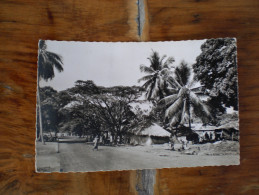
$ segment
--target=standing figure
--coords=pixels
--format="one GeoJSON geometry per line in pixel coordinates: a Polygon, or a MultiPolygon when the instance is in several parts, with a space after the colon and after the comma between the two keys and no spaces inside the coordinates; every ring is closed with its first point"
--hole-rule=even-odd
{"type": "Polygon", "coordinates": [[[110,136],[110,143],[111,147],[113,144],[113,138],[111,134],[110,136]]]}
{"type": "Polygon", "coordinates": [[[99,142],[101,146],[103,143],[103,136],[101,134],[99,142]]]}
{"type": "Polygon", "coordinates": [[[169,141],[170,145],[170,149],[173,151],[175,151],[174,146],[174,140],[172,135],[171,134],[169,141]]]}
{"type": "Polygon", "coordinates": [[[210,141],[212,141],[213,140],[213,136],[211,131],[209,137],[210,141]]]}
{"type": "Polygon", "coordinates": [[[94,145],[93,152],[95,148],[98,152],[98,136],[96,136],[94,140],[93,139],[94,145]]]}
{"type": "Polygon", "coordinates": [[[205,140],[208,141],[209,141],[209,136],[207,132],[205,134],[205,140]]]}

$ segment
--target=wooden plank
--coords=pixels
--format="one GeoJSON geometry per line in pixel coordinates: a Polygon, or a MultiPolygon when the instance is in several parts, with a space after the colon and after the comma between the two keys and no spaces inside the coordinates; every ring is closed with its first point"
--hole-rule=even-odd
{"type": "Polygon", "coordinates": [[[259,20],[259,2],[251,0],[245,1],[244,0],[230,1],[219,0],[215,1],[209,0],[205,1],[191,0],[177,0],[173,1],[167,0],[162,1],[148,0],[149,22],[149,36],[151,41],[181,40],[213,38],[224,37],[236,37],[238,45],[239,87],[240,107],[241,161],[241,166],[195,168],[175,169],[161,169],[157,171],[155,188],[156,194],[241,194],[254,194],[259,193],[259,179],[258,181],[259,169],[257,167],[259,160],[259,103],[259,80],[258,82],[259,68],[258,64],[259,60],[258,52],[259,50],[259,30],[258,26],[259,20]]]}
{"type": "Polygon", "coordinates": [[[40,174],[35,173],[34,156],[35,124],[36,84],[37,44],[39,39],[86,41],[138,41],[136,17],[137,15],[137,4],[132,1],[118,0],[108,1],[74,1],[70,0],[62,1],[38,1],[29,0],[25,1],[0,1],[0,55],[0,104],[0,146],[0,194],[73,194],[135,194],[135,184],[131,183],[132,177],[136,173],[127,171],[98,173],[40,174]]]}
{"type": "Polygon", "coordinates": [[[257,167],[259,158],[259,106],[258,102],[259,90],[259,83],[258,78],[259,72],[258,61],[259,43],[259,16],[258,11],[259,6],[257,0],[239,0],[235,1],[213,0],[159,0],[143,0],[144,20],[141,36],[138,36],[138,25],[136,21],[139,11],[136,1],[126,0],[85,1],[81,0],[74,1],[70,0],[60,1],[39,1],[25,0],[21,1],[3,0],[0,4],[0,133],[0,194],[138,194],[142,193],[167,194],[250,194],[257,194],[259,189],[259,171],[257,167]],[[241,165],[225,167],[186,168],[137,171],[102,172],[98,173],[35,174],[34,157],[36,86],[37,43],[39,39],[86,41],[156,41],[211,38],[212,37],[238,37],[238,55],[240,94],[241,165]],[[150,189],[154,183],[154,192],[150,189]]]}

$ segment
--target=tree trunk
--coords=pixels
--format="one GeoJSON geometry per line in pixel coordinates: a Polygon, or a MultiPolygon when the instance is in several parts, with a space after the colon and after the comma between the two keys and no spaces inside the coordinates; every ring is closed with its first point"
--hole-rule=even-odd
{"type": "Polygon", "coordinates": [[[114,137],[114,145],[117,145],[117,141],[118,137],[117,132],[114,137]]]}
{"type": "Polygon", "coordinates": [[[188,120],[189,124],[189,128],[191,129],[191,120],[190,107],[190,103],[189,98],[187,102],[188,102],[188,114],[189,122],[188,120]]]}
{"type": "Polygon", "coordinates": [[[38,111],[39,115],[39,119],[40,133],[41,140],[44,145],[45,145],[45,144],[43,136],[42,120],[41,106],[40,93],[39,89],[40,91],[39,84],[39,79],[38,77],[37,93],[38,99],[37,97],[38,103],[39,113],[38,111]]]}

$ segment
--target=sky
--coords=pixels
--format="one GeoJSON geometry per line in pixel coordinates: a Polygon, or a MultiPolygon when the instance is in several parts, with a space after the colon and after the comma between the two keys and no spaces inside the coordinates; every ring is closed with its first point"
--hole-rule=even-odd
{"type": "Polygon", "coordinates": [[[43,80],[40,81],[40,86],[50,86],[59,91],[69,88],[74,86],[75,81],[80,80],[93,80],[96,85],[106,87],[123,85],[124,86],[142,85],[144,83],[138,83],[138,79],[146,75],[145,73],[141,73],[139,68],[141,64],[148,66],[150,65],[148,58],[151,54],[153,50],[158,52],[162,58],[163,55],[171,56],[175,58],[174,66],[178,65],[184,59],[189,65],[195,63],[196,57],[201,53],[200,46],[207,40],[195,40],[191,41],[181,41],[159,42],[107,42],[76,42],[54,41],[46,41],[48,51],[54,52],[62,56],[63,60],[63,65],[64,71],[59,73],[60,72],[55,71],[55,77],[47,82],[43,80]]]}

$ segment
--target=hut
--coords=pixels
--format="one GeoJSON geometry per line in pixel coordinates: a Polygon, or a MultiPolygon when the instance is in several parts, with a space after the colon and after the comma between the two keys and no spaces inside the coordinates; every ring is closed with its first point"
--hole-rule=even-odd
{"type": "Polygon", "coordinates": [[[231,121],[228,123],[224,124],[220,126],[215,129],[215,133],[220,134],[220,138],[222,139],[233,140],[238,141],[239,139],[239,125],[238,121],[231,121]]]}
{"type": "Polygon", "coordinates": [[[144,145],[159,144],[169,143],[169,138],[171,134],[163,128],[157,124],[154,123],[148,127],[143,129],[134,130],[130,136],[129,139],[130,144],[135,145],[144,145]]]}

